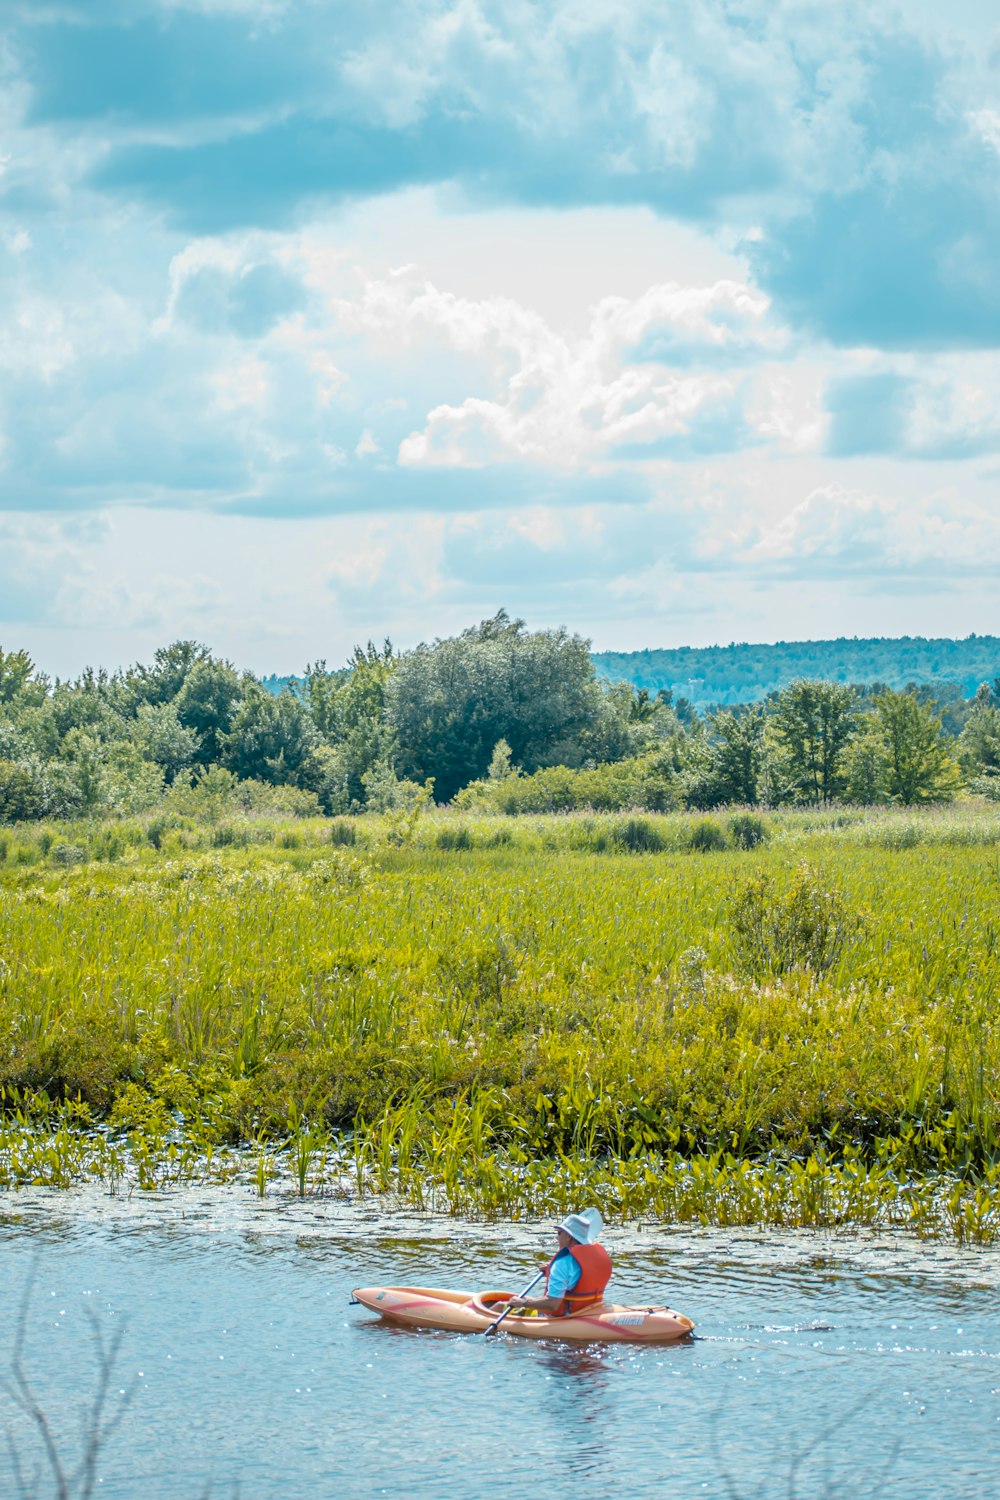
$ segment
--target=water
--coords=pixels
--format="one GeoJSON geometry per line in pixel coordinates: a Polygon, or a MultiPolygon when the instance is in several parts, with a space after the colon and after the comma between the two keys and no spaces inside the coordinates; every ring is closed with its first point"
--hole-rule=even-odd
{"type": "MultiPolygon", "coordinates": [[[[120,1427],[99,1456],[96,1495],[154,1500],[427,1497],[442,1500],[535,1496],[556,1500],[626,1496],[824,1497],[968,1497],[994,1494],[1000,1447],[1000,1255],[922,1245],[912,1240],[732,1231],[610,1231],[605,1237],[617,1260],[614,1289],[620,1300],[665,1301],[696,1319],[699,1338],[667,1349],[589,1348],[392,1329],[348,1301],[353,1285],[396,1282],[483,1287],[526,1284],[552,1236],[547,1225],[488,1228],[316,1201],[258,1201],[231,1187],[118,1200],[88,1188],[70,1193],[25,1192],[0,1200],[0,1372],[9,1380],[19,1311],[28,1300],[23,1368],[68,1460],[80,1455],[81,1414],[98,1378],[95,1339],[123,1331],[111,1387],[111,1410],[130,1392],[120,1427]]],[[[54,1485],[30,1477],[40,1452],[30,1421],[0,1394],[0,1439],[9,1434],[28,1468],[19,1492],[50,1496],[54,1485]]],[[[0,1496],[18,1496],[10,1450],[0,1443],[0,1496]]]]}

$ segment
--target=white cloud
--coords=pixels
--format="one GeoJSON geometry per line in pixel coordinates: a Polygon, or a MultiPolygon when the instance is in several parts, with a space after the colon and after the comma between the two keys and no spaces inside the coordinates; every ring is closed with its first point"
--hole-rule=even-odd
{"type": "Polygon", "coordinates": [[[888,583],[895,574],[916,574],[929,577],[994,571],[1000,563],[1000,515],[947,493],[932,494],[917,501],[890,498],[830,484],[813,490],[775,525],[764,531],[744,555],[751,565],[773,565],[805,575],[818,569],[884,577],[888,583]]]}
{"type": "Polygon", "coordinates": [[[211,378],[219,408],[224,411],[232,411],[242,408],[263,407],[271,393],[267,365],[255,355],[250,355],[217,370],[211,378]]]}
{"type": "Polygon", "coordinates": [[[431,407],[424,427],[408,434],[399,446],[399,462],[405,466],[477,467],[507,460],[569,466],[601,458],[618,445],[638,445],[691,435],[696,422],[717,412],[724,427],[732,425],[734,441],[739,423],[732,407],[741,401],[741,377],[712,371],[718,355],[735,347],[773,353],[786,342],[784,334],[766,323],[767,300],[732,282],[702,288],[654,287],[637,300],[604,299],[594,311],[586,336],[574,340],[558,334],[542,317],[508,298],[466,300],[400,273],[392,279],[368,282],[358,301],[336,300],[335,310],[340,327],[391,335],[404,344],[422,337],[441,340],[463,353],[481,358],[501,388],[494,397],[473,396],[431,407]],[[700,362],[708,363],[708,374],[682,368],[700,362]],[[683,373],[665,367],[679,361],[683,373]]]}
{"type": "Polygon", "coordinates": [[[974,130],[985,143],[1000,154],[1000,113],[993,109],[984,108],[970,113],[969,120],[974,130]]]}
{"type": "Polygon", "coordinates": [[[17,256],[25,254],[32,246],[32,238],[28,230],[21,226],[3,231],[3,240],[11,254],[17,256]]]}

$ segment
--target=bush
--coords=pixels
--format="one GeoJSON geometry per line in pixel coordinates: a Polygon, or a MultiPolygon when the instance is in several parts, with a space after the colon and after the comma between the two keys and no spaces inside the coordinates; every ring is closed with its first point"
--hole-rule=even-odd
{"type": "Polygon", "coordinates": [[[128,846],[128,839],[123,829],[119,826],[110,826],[100,830],[90,843],[90,854],[94,859],[111,861],[120,858],[125,852],[128,846]]]}
{"type": "Polygon", "coordinates": [[[729,822],[729,836],[733,846],[746,850],[754,848],[766,842],[770,835],[770,829],[763,818],[754,813],[743,813],[731,816],[729,822]]]}
{"type": "Polygon", "coordinates": [[[817,875],[804,863],[796,872],[786,892],[779,892],[772,876],[763,874],[748,882],[730,898],[729,906],[737,944],[739,969],[756,981],[777,977],[796,969],[804,969],[818,976],[830,970],[839,959],[845,947],[865,931],[866,917],[859,911],[852,911],[841,891],[823,887],[817,875]]]}
{"type": "Polygon", "coordinates": [[[44,774],[39,767],[0,759],[0,822],[15,822],[33,820],[44,817],[50,810],[52,802],[51,788],[47,784],[44,774]]]}
{"type": "Polygon", "coordinates": [[[472,834],[466,825],[460,825],[454,828],[445,827],[439,830],[435,841],[438,848],[444,850],[470,850],[473,846],[472,834]]]}
{"type": "Polygon", "coordinates": [[[238,783],[236,803],[252,813],[264,813],[287,814],[302,818],[315,817],[321,814],[320,802],[316,792],[287,784],[275,785],[265,782],[249,780],[238,783]]]}
{"type": "Polygon", "coordinates": [[[52,849],[52,859],[57,865],[66,866],[72,866],[85,862],[87,857],[86,852],[81,846],[63,842],[55,845],[52,849]]]}
{"type": "Polygon", "coordinates": [[[920,827],[913,823],[903,823],[903,824],[887,826],[879,841],[883,847],[900,851],[912,849],[922,842],[922,832],[920,827]]]}
{"type": "Polygon", "coordinates": [[[161,847],[164,836],[173,821],[161,816],[151,821],[146,830],[146,839],[150,846],[158,851],[161,847]]]}
{"type": "Polygon", "coordinates": [[[214,848],[227,847],[245,847],[251,842],[249,830],[244,826],[237,825],[230,822],[223,822],[218,824],[212,829],[211,844],[214,848]]]}
{"type": "Polygon", "coordinates": [[[338,819],[331,823],[329,834],[330,841],[333,845],[347,847],[357,845],[357,830],[354,823],[346,819],[338,819]]]}
{"type": "Polygon", "coordinates": [[[630,853],[659,852],[664,848],[664,840],[658,829],[646,819],[638,818],[630,818],[615,825],[613,829],[613,839],[616,846],[630,853]]]}
{"type": "Polygon", "coordinates": [[[703,853],[724,850],[726,846],[726,836],[723,828],[714,818],[706,817],[695,823],[690,832],[689,845],[692,850],[703,853]]]}

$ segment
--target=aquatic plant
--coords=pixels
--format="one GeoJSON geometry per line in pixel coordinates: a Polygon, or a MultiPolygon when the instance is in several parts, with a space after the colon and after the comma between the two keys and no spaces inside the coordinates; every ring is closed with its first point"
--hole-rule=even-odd
{"type": "Polygon", "coordinates": [[[382,816],[350,819],[356,843],[334,843],[326,819],[246,815],[245,837],[213,847],[218,824],[188,817],[150,842],[143,819],[122,820],[116,854],[98,825],[73,825],[86,862],[58,864],[59,824],[30,830],[30,860],[12,864],[20,831],[11,836],[0,880],[0,1183],[68,1183],[94,1175],[120,1191],[238,1175],[267,1192],[273,1182],[309,1194],[348,1174],[366,1190],[415,1193],[482,1213],[520,1211],[592,1179],[622,1212],[870,1221],[875,1201],[882,1221],[965,1237],[992,1237],[1000,1134],[1000,937],[995,808],[906,812],[919,840],[891,847],[892,811],[878,812],[879,837],[852,809],[768,813],[768,840],[700,858],[691,853],[688,816],[643,814],[657,838],[625,853],[620,816],[489,817],[426,811],[402,845],[382,816]]]}

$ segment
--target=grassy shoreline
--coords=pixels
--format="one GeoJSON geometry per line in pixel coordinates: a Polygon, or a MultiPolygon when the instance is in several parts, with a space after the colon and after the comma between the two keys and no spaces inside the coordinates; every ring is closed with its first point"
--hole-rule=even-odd
{"type": "Polygon", "coordinates": [[[142,1186],[223,1173],[267,1187],[273,1172],[304,1192],[326,1187],[381,1192],[466,1213],[528,1215],[592,1196],[612,1217],[648,1213],[683,1223],[897,1224],[983,1243],[1000,1236],[1000,819],[995,808],[968,804],[935,813],[766,813],[761,842],[743,848],[732,835],[738,813],[709,819],[723,839],[692,837],[705,820],[679,815],[391,819],[230,818],[4,830],[0,871],[0,1185],[97,1177],[142,1186]]]}

